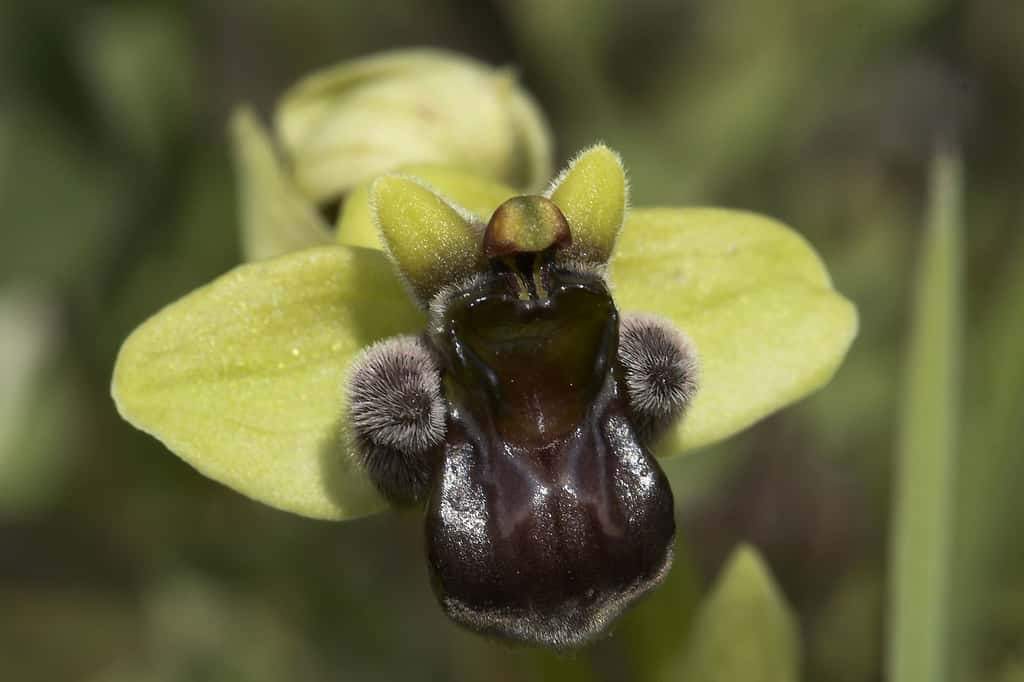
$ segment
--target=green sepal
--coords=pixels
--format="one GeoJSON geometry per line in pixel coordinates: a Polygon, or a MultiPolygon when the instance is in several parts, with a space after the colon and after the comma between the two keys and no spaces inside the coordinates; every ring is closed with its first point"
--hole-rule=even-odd
{"type": "Polygon", "coordinates": [[[630,212],[608,271],[617,307],[623,312],[649,312],[665,317],[689,335],[697,349],[701,368],[697,396],[682,420],[655,447],[656,455],[668,457],[724,439],[826,384],[843,359],[857,331],[857,313],[853,305],[834,290],[824,264],[806,241],[786,226],[757,214],[719,209],[640,209],[630,212]]]}
{"type": "Polygon", "coordinates": [[[796,682],[799,678],[801,651],[797,624],[773,578],[755,549],[744,545],[735,550],[710,594],[705,600],[693,625],[691,637],[681,664],[666,669],[662,680],[699,680],[703,682],[796,682]]]}
{"type": "Polygon", "coordinates": [[[200,472],[262,503],[309,517],[340,519],[368,514],[386,506],[354,456],[348,424],[345,388],[347,370],[360,350],[378,339],[421,331],[424,320],[405,295],[386,257],[379,251],[334,245],[294,253],[267,261],[241,266],[165,308],[139,327],[122,345],[114,371],[112,393],[120,414],[134,426],[154,436],[200,472]]]}
{"type": "Polygon", "coordinates": [[[247,261],[261,260],[320,245],[329,244],[332,240],[327,228],[314,207],[299,191],[284,171],[266,131],[254,113],[249,108],[241,108],[231,117],[230,132],[238,182],[242,250],[247,261]]]}

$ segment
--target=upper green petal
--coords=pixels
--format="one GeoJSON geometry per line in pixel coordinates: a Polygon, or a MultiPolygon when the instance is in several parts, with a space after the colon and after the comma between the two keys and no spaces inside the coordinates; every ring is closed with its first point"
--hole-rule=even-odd
{"type": "Polygon", "coordinates": [[[338,519],[365,515],[386,505],[353,456],[347,422],[344,388],[348,367],[361,348],[381,338],[421,330],[424,322],[401,288],[385,255],[378,251],[336,245],[312,249],[240,267],[162,310],[137,329],[123,344],[115,366],[112,393],[121,415],[136,427],[151,434],[202,473],[266,504],[310,517],[338,519]]]}
{"type": "Polygon", "coordinates": [[[837,369],[857,331],[857,314],[853,305],[833,290],[829,276],[817,254],[800,236],[780,223],[754,214],[718,209],[644,209],[630,212],[608,272],[619,311],[645,311],[669,318],[694,340],[701,364],[700,386],[694,402],[681,422],[655,448],[658,455],[670,456],[724,439],[825,384],[837,369]]]}
{"type": "Polygon", "coordinates": [[[383,176],[374,181],[370,194],[374,217],[387,250],[415,296],[424,305],[443,287],[475,272],[487,270],[487,263],[482,248],[483,226],[475,223],[475,217],[454,205],[416,178],[396,176],[383,176]]]}
{"type": "Polygon", "coordinates": [[[260,260],[319,245],[330,243],[331,237],[311,202],[304,198],[283,170],[268,135],[254,113],[245,107],[233,114],[230,130],[238,178],[242,244],[246,261],[260,260]]]}
{"type": "Polygon", "coordinates": [[[562,211],[569,223],[572,234],[572,245],[562,252],[562,257],[593,263],[605,263],[611,255],[622,226],[628,198],[628,189],[624,169],[619,155],[601,143],[581,152],[553,183],[547,195],[562,211]]]}

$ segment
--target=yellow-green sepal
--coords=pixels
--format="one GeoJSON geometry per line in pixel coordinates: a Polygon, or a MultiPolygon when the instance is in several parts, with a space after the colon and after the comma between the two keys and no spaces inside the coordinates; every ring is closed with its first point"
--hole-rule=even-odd
{"type": "Polygon", "coordinates": [[[425,320],[406,297],[385,255],[377,251],[333,244],[239,267],[169,306],[140,326],[123,344],[115,366],[112,393],[119,412],[128,422],[159,439],[172,451],[202,473],[260,502],[305,516],[328,519],[350,518],[370,513],[386,506],[354,455],[348,425],[345,385],[348,368],[361,349],[377,340],[422,329],[425,320]]]}
{"type": "Polygon", "coordinates": [[[424,306],[443,287],[478,272],[486,271],[488,266],[482,248],[483,226],[474,215],[454,204],[418,179],[410,176],[381,176],[372,183],[370,199],[374,220],[386,249],[416,299],[424,306]]]}
{"type": "Polygon", "coordinates": [[[572,235],[572,245],[560,253],[560,258],[602,265],[610,258],[622,227],[628,200],[628,188],[624,168],[620,156],[603,144],[598,144],[580,153],[554,181],[546,194],[561,210],[568,221],[572,235]]]}
{"type": "Polygon", "coordinates": [[[637,209],[630,212],[608,271],[619,311],[653,313],[667,318],[692,338],[699,356],[701,371],[697,396],[683,419],[654,448],[659,456],[671,456],[725,439],[773,412],[805,396],[828,382],[844,357],[858,329],[856,308],[833,289],[828,273],[815,251],[796,233],[780,223],[756,214],[719,209],[637,209]]]}
{"type": "Polygon", "coordinates": [[[242,249],[246,261],[261,260],[332,242],[327,226],[320,218],[314,206],[299,191],[282,167],[269,136],[253,111],[247,108],[242,108],[234,113],[230,126],[230,135],[238,180],[238,188],[242,249]]]}
{"type": "MultiPolygon", "coordinates": [[[[409,165],[398,169],[397,174],[417,178],[455,204],[478,216],[481,222],[486,222],[496,208],[509,198],[517,194],[517,190],[493,180],[447,166],[431,165],[409,165]]],[[[339,243],[382,249],[384,245],[381,239],[379,230],[374,221],[370,204],[370,187],[373,182],[366,182],[355,188],[344,203],[338,222],[337,238],[339,243]]]]}

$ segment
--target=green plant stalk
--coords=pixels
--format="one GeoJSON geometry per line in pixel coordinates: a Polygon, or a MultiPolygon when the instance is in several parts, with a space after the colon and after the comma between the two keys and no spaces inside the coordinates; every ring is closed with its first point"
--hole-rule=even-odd
{"type": "Polygon", "coordinates": [[[892,682],[943,682],[949,678],[951,542],[954,507],[953,476],[956,468],[960,383],[962,266],[961,259],[961,208],[962,180],[959,160],[951,154],[941,151],[932,163],[927,229],[923,240],[913,312],[914,319],[908,359],[908,377],[899,447],[891,550],[890,653],[888,679],[892,682]]]}

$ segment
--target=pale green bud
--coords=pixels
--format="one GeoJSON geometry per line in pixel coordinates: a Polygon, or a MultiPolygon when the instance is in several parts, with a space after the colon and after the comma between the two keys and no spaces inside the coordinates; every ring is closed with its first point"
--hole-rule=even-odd
{"type": "Polygon", "coordinates": [[[334,199],[353,185],[406,164],[425,163],[449,165],[526,190],[538,189],[551,174],[551,151],[547,126],[532,99],[519,87],[512,72],[493,68],[463,56],[432,50],[397,51],[351,62],[307,76],[284,95],[278,108],[275,129],[292,164],[296,181],[302,191],[318,202],[334,199]]]}
{"type": "Polygon", "coordinates": [[[417,163],[449,167],[523,191],[538,191],[551,175],[552,154],[549,129],[538,108],[508,69],[496,69],[472,59],[442,51],[421,49],[397,51],[352,61],[309,75],[286,92],[278,105],[271,136],[248,111],[237,112],[232,131],[239,177],[243,243],[247,259],[257,260],[328,241],[330,226],[321,216],[323,208],[335,206],[352,189],[380,175],[417,163]]]}

